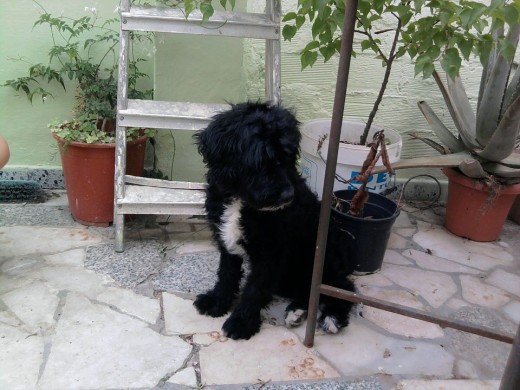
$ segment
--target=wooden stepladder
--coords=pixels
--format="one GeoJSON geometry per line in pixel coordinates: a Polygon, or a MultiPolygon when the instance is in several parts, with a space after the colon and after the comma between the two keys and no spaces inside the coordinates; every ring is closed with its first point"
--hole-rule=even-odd
{"type": "Polygon", "coordinates": [[[252,38],[265,40],[265,95],[267,100],[274,104],[280,102],[281,65],[280,56],[280,23],[281,9],[280,0],[266,0],[266,9],[264,14],[221,11],[216,11],[209,21],[202,23],[202,14],[197,11],[192,12],[187,19],[183,10],[178,8],[141,6],[132,5],[130,0],[121,0],[120,7],[121,20],[118,87],[115,174],[115,200],[114,221],[116,233],[115,251],[122,252],[124,248],[124,214],[160,214],[190,216],[204,214],[204,183],[198,183],[159,180],[127,175],[125,171],[126,157],[126,128],[137,127],[163,129],[173,129],[195,131],[204,128],[215,114],[227,108],[226,104],[215,104],[128,99],[128,84],[130,37],[130,31],[141,31],[252,38]]]}

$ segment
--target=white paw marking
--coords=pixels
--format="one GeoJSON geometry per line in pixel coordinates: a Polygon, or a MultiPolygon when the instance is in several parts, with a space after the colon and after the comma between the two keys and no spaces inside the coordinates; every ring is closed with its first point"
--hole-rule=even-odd
{"type": "Polygon", "coordinates": [[[338,333],[339,329],[337,325],[337,321],[334,317],[328,316],[323,319],[323,320],[320,324],[321,329],[327,333],[333,334],[338,333]]]}
{"type": "Polygon", "coordinates": [[[238,243],[243,237],[243,232],[241,224],[241,217],[242,201],[239,199],[234,199],[230,204],[226,206],[222,216],[222,222],[219,227],[220,231],[220,236],[225,246],[229,253],[246,257],[246,252],[242,245],[238,243]]]}
{"type": "Polygon", "coordinates": [[[294,327],[299,325],[303,322],[306,317],[307,312],[305,310],[299,309],[295,309],[297,310],[291,310],[287,312],[285,319],[285,323],[287,327],[294,327]]]}

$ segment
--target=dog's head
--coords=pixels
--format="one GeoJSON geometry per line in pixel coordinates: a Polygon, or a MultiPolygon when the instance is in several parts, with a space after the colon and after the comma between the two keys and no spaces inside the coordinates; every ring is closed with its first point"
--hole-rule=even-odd
{"type": "Polygon", "coordinates": [[[299,145],[301,137],[298,127],[299,123],[291,112],[281,107],[262,103],[247,102],[231,106],[230,110],[217,114],[207,128],[196,134],[195,138],[199,152],[208,168],[207,179],[210,186],[216,187],[223,196],[240,198],[249,207],[261,210],[277,210],[290,203],[294,196],[294,184],[299,176],[296,165],[299,154],[299,145]]]}

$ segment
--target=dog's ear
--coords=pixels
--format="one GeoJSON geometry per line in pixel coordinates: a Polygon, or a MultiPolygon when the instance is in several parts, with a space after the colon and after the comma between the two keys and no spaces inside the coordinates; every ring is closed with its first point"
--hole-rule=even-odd
{"type": "Polygon", "coordinates": [[[195,145],[197,146],[199,154],[203,157],[203,161],[207,163],[209,152],[208,141],[208,137],[207,133],[204,128],[204,130],[194,133],[193,137],[195,141],[195,145]]]}

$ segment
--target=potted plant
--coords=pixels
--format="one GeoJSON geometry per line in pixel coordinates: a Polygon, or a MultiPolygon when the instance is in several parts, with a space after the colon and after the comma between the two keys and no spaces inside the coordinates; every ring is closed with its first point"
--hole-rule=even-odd
{"type": "Polygon", "coordinates": [[[380,194],[366,190],[372,171],[379,160],[388,172],[393,173],[393,169],[389,158],[383,129],[375,134],[372,141],[369,145],[369,151],[358,175],[351,179],[361,184],[356,190],[350,189],[334,191],[330,224],[337,227],[340,235],[339,243],[345,253],[349,253],[349,260],[353,266],[353,273],[358,276],[378,272],[381,268],[392,227],[400,212],[398,204],[394,201],[380,194]]]}
{"type": "Polygon", "coordinates": [[[520,155],[514,152],[520,132],[520,68],[515,69],[514,58],[520,34],[520,6],[513,2],[500,2],[502,6],[496,7],[490,19],[490,29],[478,33],[478,40],[489,43],[489,53],[482,53],[475,44],[471,49],[482,57],[483,63],[478,99],[474,110],[457,72],[448,72],[446,86],[434,69],[432,73],[441,91],[458,133],[457,137],[446,127],[425,101],[420,101],[418,105],[422,113],[442,143],[418,135],[413,135],[429,144],[443,155],[438,156],[403,160],[394,165],[394,169],[416,167],[442,167],[449,181],[445,223],[446,228],[457,235],[479,241],[492,241],[498,238],[505,220],[517,194],[520,194],[520,155]]]}
{"type": "MultiPolygon", "coordinates": [[[[48,53],[49,60],[47,64],[29,64],[28,75],[7,81],[3,84],[25,94],[31,103],[35,97],[39,97],[44,101],[52,95],[44,86],[51,83],[57,83],[65,89],[67,79],[76,83],[76,102],[71,119],[49,125],[51,131],[59,146],[70,209],[73,216],[78,222],[90,225],[108,225],[113,219],[115,144],[115,125],[117,93],[117,48],[119,37],[118,31],[113,28],[119,24],[118,18],[102,20],[95,9],[89,9],[89,15],[74,19],[64,16],[54,16],[47,12],[40,3],[35,2],[43,11],[33,26],[47,26],[53,41],[48,53]]],[[[143,171],[146,139],[154,133],[147,129],[130,129],[127,133],[129,144],[127,163],[127,173],[134,175],[141,175],[143,171]]],[[[142,58],[134,58],[130,61],[129,92],[131,98],[146,98],[152,96],[153,90],[140,91],[137,87],[138,80],[148,76],[139,70],[139,64],[146,60],[142,58]]],[[[151,39],[147,36],[141,35],[133,39],[151,39]]]]}
{"type": "MultiPolygon", "coordinates": [[[[351,162],[359,167],[367,152],[366,143],[382,126],[374,126],[373,122],[385,93],[395,61],[407,53],[415,62],[416,74],[421,74],[426,78],[432,75],[434,61],[440,57],[443,68],[452,72],[458,71],[461,56],[467,58],[467,42],[478,42],[473,31],[481,29],[483,22],[478,18],[490,12],[484,5],[473,2],[458,4],[448,0],[429,2],[421,0],[381,0],[375,1],[359,0],[356,18],[356,33],[361,38],[359,44],[362,51],[369,50],[373,52],[384,68],[384,74],[378,94],[366,121],[344,121],[342,129],[342,141],[338,157],[337,180],[345,182],[340,176],[354,177],[358,174],[359,168],[351,169],[344,168],[351,162]],[[461,14],[465,24],[454,22],[454,18],[461,14]]],[[[287,23],[283,28],[283,38],[290,40],[307,23],[311,23],[312,39],[301,52],[301,64],[303,69],[314,64],[321,55],[326,62],[339,51],[341,36],[337,33],[341,30],[345,11],[345,1],[328,0],[320,2],[298,1],[297,10],[285,14],[283,20],[287,23]]],[[[303,170],[311,186],[320,189],[319,184],[323,179],[323,171],[320,175],[319,164],[322,157],[319,148],[323,142],[319,135],[329,130],[321,121],[312,121],[303,125],[302,160],[303,170]]],[[[388,152],[392,163],[399,161],[402,145],[401,136],[389,129],[385,129],[387,133],[388,152]]],[[[388,185],[388,178],[384,176],[384,170],[379,169],[379,173],[371,178],[370,189],[380,192],[388,185]]],[[[342,186],[336,183],[335,189],[342,186]]],[[[326,144],[321,149],[327,150],[326,144]]]]}

